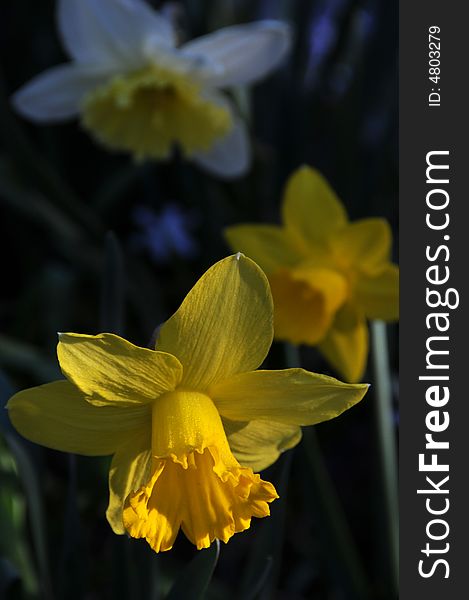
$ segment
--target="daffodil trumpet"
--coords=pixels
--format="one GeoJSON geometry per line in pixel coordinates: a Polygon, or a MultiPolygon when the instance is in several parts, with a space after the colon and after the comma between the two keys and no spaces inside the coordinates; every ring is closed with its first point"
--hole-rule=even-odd
{"type": "Polygon", "coordinates": [[[154,10],[143,0],[58,0],[58,26],[64,47],[72,62],[54,67],[35,77],[13,95],[13,104],[19,113],[35,122],[52,123],[79,117],[84,128],[107,149],[131,153],[136,159],[167,159],[176,147],[187,157],[203,168],[221,177],[236,177],[246,173],[250,163],[250,150],[245,126],[231,103],[220,90],[254,82],[269,74],[284,58],[290,47],[290,30],[287,24],[277,21],[264,21],[226,28],[179,45],[175,28],[164,16],[154,10]]]}
{"type": "Polygon", "coordinates": [[[355,382],[361,379],[365,370],[369,347],[367,319],[397,320],[399,309],[398,293],[399,283],[398,267],[391,262],[392,233],[387,222],[380,218],[369,218],[349,223],[345,209],[333,190],[319,172],[307,166],[303,166],[293,173],[287,183],[282,208],[283,225],[251,224],[234,225],[226,229],[226,237],[233,250],[245,252],[258,263],[268,276],[274,300],[275,338],[297,344],[316,345],[339,374],[347,381],[355,382]]]}
{"type": "Polygon", "coordinates": [[[198,549],[207,547],[216,539],[226,542],[236,533],[249,528],[252,518],[269,516],[269,504],[278,497],[275,488],[257,473],[274,462],[282,452],[296,445],[301,438],[301,427],[334,418],[358,402],[368,389],[366,384],[344,384],[335,379],[296,368],[276,371],[256,370],[265,359],[273,339],[273,300],[266,277],[253,261],[240,254],[223,259],[210,268],[190,291],[178,311],[160,328],[155,349],[138,347],[114,334],[85,335],[60,333],[57,354],[65,379],[19,392],[8,401],[9,416],[16,429],[28,439],[54,449],[93,456],[113,454],[109,477],[110,498],[106,516],[114,532],[145,539],[156,552],[170,550],[180,529],[198,549]]]}

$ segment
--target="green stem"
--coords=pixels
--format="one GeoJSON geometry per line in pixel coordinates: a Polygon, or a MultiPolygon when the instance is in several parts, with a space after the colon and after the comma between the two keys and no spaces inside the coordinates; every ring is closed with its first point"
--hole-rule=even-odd
{"type": "Polygon", "coordinates": [[[101,330],[119,335],[123,335],[124,324],[125,284],[124,263],[120,245],[114,233],[110,231],[106,234],[105,251],[104,270],[102,279],[100,321],[101,330]]]}
{"type": "Polygon", "coordinates": [[[80,598],[84,591],[87,570],[86,560],[81,555],[84,549],[81,537],[80,518],[77,503],[78,492],[77,491],[77,460],[75,454],[68,454],[68,489],[65,510],[63,533],[62,547],[56,572],[57,589],[60,591],[59,596],[69,598],[70,600],[80,598]]]}
{"type": "Polygon", "coordinates": [[[54,596],[49,561],[46,526],[41,492],[37,473],[28,453],[23,444],[17,437],[9,433],[5,433],[5,439],[9,449],[15,461],[21,481],[24,487],[24,491],[26,496],[31,528],[32,537],[40,576],[40,583],[44,600],[53,600],[54,596]]]}
{"type": "MultiPolygon", "coordinates": [[[[302,446],[309,468],[309,486],[314,492],[315,509],[319,515],[316,521],[323,546],[329,553],[330,562],[340,565],[340,576],[343,585],[348,591],[348,597],[363,600],[369,597],[369,587],[365,571],[336,491],[328,472],[314,426],[303,429],[303,439],[302,446]]],[[[296,346],[287,344],[285,348],[286,360],[289,367],[297,367],[301,364],[299,352],[296,346]]]]}
{"type": "Polygon", "coordinates": [[[288,484],[290,476],[293,450],[285,454],[278,463],[279,475],[276,487],[282,502],[272,504],[270,518],[259,524],[259,531],[251,550],[247,564],[242,579],[240,589],[236,597],[248,600],[269,600],[275,597],[279,580],[283,546],[284,542],[288,484]]]}
{"type": "Polygon", "coordinates": [[[381,321],[375,321],[371,323],[372,341],[372,354],[375,388],[374,396],[376,401],[375,414],[375,423],[377,436],[380,480],[384,504],[382,512],[385,521],[384,534],[384,541],[387,557],[391,592],[389,597],[397,597],[399,574],[399,517],[397,483],[397,456],[395,432],[392,405],[392,393],[389,364],[386,325],[381,321]]]}
{"type": "Polygon", "coordinates": [[[290,343],[286,343],[284,347],[285,353],[285,359],[287,368],[295,368],[301,366],[301,358],[298,346],[290,343]]]}

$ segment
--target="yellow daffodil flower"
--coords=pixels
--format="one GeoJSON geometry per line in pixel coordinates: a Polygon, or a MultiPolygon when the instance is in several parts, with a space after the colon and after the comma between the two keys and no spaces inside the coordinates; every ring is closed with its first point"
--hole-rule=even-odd
{"type": "Polygon", "coordinates": [[[366,319],[396,320],[398,316],[398,267],[390,262],[392,238],[390,227],[384,219],[370,218],[350,223],[343,206],[323,177],[315,170],[305,166],[293,173],[286,186],[283,205],[283,226],[267,225],[241,225],[230,227],[226,230],[227,241],[234,250],[241,250],[256,260],[269,278],[275,305],[275,337],[297,344],[316,345],[343,378],[352,382],[360,380],[365,370],[368,353],[368,331],[366,319]]]}
{"type": "Polygon", "coordinates": [[[21,88],[13,97],[13,103],[20,114],[36,122],[56,122],[79,116],[82,124],[97,140],[110,149],[129,152],[136,158],[165,159],[178,147],[181,152],[204,168],[222,177],[240,176],[249,168],[250,152],[244,124],[220,89],[254,82],[271,72],[284,58],[290,47],[290,30],[286,24],[278,21],[262,21],[245,25],[228,27],[178,46],[174,28],[166,18],[152,9],[144,0],[58,0],[58,24],[64,46],[73,62],[49,69],[21,88]]]}
{"type": "Polygon", "coordinates": [[[189,293],[177,312],[160,328],[156,350],[138,347],[113,334],[94,335],[60,334],[57,356],[66,379],[23,391],[12,397],[7,405],[13,426],[26,438],[54,449],[89,455],[114,454],[109,475],[110,499],[106,515],[114,531],[145,539],[156,552],[170,550],[180,528],[198,549],[208,547],[215,538],[227,542],[234,534],[250,527],[251,518],[269,516],[269,503],[278,497],[274,486],[254,473],[273,463],[283,451],[296,445],[302,436],[300,426],[315,424],[335,417],[359,401],[368,389],[365,384],[344,384],[332,378],[297,369],[275,371],[255,370],[264,360],[273,339],[273,304],[267,279],[254,262],[240,254],[223,259],[208,270],[189,293]]]}

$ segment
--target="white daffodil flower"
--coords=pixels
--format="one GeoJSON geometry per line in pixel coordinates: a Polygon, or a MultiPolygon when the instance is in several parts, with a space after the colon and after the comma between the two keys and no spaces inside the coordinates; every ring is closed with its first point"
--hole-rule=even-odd
{"type": "Polygon", "coordinates": [[[141,0],[58,0],[58,24],[64,46],[73,61],[52,68],[35,77],[13,95],[13,104],[20,114],[38,123],[55,122],[79,117],[83,126],[101,143],[108,148],[132,153],[136,159],[167,159],[176,147],[186,156],[207,170],[221,177],[234,177],[244,174],[250,165],[250,150],[245,126],[220,88],[252,83],[270,73],[283,59],[290,47],[290,29],[285,23],[277,21],[262,21],[244,25],[228,27],[178,46],[174,29],[168,21],[141,0]]]}

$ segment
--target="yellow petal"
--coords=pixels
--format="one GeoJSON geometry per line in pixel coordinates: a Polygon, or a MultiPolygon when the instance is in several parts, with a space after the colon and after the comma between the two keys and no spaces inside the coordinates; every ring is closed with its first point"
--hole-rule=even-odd
{"type": "Polygon", "coordinates": [[[168,354],[136,346],[116,335],[104,333],[95,336],[66,333],[60,334],[57,351],[62,373],[86,395],[89,402],[99,405],[129,406],[151,402],[163,393],[175,389],[182,377],[182,368],[177,358],[168,354]]]}
{"type": "Polygon", "coordinates": [[[150,481],[135,493],[129,495],[124,508],[124,524],[129,534],[135,538],[144,538],[156,552],[171,550],[180,527],[190,541],[199,549],[206,548],[216,539],[226,542],[236,533],[249,528],[252,517],[264,517],[270,514],[268,504],[278,497],[274,487],[268,482],[262,480],[248,468],[239,466],[227,468],[219,458],[216,450],[206,449],[201,453],[196,452],[188,456],[190,465],[186,468],[170,459],[161,461],[155,466],[153,475],[150,481]]]}
{"type": "Polygon", "coordinates": [[[357,382],[362,378],[366,367],[369,346],[368,339],[368,329],[366,321],[362,318],[358,318],[353,326],[349,326],[342,328],[333,325],[326,337],[319,345],[319,349],[341,377],[350,382],[357,382]]]}
{"type": "Polygon", "coordinates": [[[381,319],[387,321],[393,321],[398,319],[399,313],[399,269],[395,264],[389,264],[379,274],[373,277],[362,277],[357,281],[355,293],[356,301],[369,319],[381,319]]]}
{"type": "Polygon", "coordinates": [[[129,494],[138,490],[150,478],[152,461],[151,452],[151,420],[149,419],[147,424],[132,435],[125,443],[120,446],[113,457],[109,474],[109,488],[110,494],[108,507],[106,513],[107,519],[116,535],[126,533],[123,521],[123,513],[125,500],[129,494]]]}
{"type": "Polygon", "coordinates": [[[256,472],[263,470],[275,462],[281,453],[297,445],[301,439],[302,434],[300,427],[293,425],[286,425],[275,421],[253,420],[246,423],[242,422],[223,419],[224,426],[232,452],[241,465],[249,467],[256,472]]]}
{"type": "Polygon", "coordinates": [[[326,243],[333,233],[344,226],[347,221],[347,216],[344,208],[327,182],[319,172],[307,166],[303,166],[293,173],[287,183],[284,197],[283,212],[284,223],[289,231],[305,249],[313,245],[326,243]]]}
{"type": "Polygon", "coordinates": [[[269,277],[274,303],[274,329],[276,339],[289,341],[296,344],[304,343],[309,344],[316,344],[325,336],[333,321],[336,312],[346,299],[348,294],[348,284],[344,277],[335,271],[322,268],[300,268],[288,270],[278,270],[269,277]]]}
{"type": "Polygon", "coordinates": [[[312,425],[336,417],[362,399],[368,388],[367,384],[345,384],[333,378],[309,372],[299,368],[276,371],[257,371],[235,375],[211,387],[209,392],[222,416],[232,420],[246,421],[253,419],[267,419],[291,425],[312,425]]]}
{"type": "Polygon", "coordinates": [[[268,274],[280,267],[289,267],[299,262],[301,256],[295,247],[293,242],[284,229],[278,226],[270,225],[240,225],[229,227],[225,230],[225,236],[232,250],[236,252],[239,251],[250,257],[268,274]]]}
{"type": "Polygon", "coordinates": [[[271,483],[264,481],[250,469],[245,467],[236,467],[221,473],[221,466],[218,462],[217,455],[206,450],[202,455],[196,455],[196,469],[188,469],[184,474],[179,466],[174,466],[183,477],[189,497],[186,501],[186,514],[182,521],[182,528],[188,539],[200,549],[208,547],[216,538],[226,542],[236,533],[246,530],[250,527],[252,517],[260,518],[270,516],[269,503],[278,498],[275,488],[271,483]]]}
{"type": "Polygon", "coordinates": [[[248,528],[252,517],[263,517],[269,514],[268,504],[278,496],[270,483],[262,481],[250,468],[240,466],[232,454],[225,434],[220,416],[211,399],[206,394],[185,390],[180,390],[163,395],[155,401],[152,414],[152,454],[153,460],[151,477],[135,492],[130,493],[125,503],[123,518],[125,527],[132,537],[145,538],[156,552],[170,550],[180,527],[198,549],[208,547],[215,538],[226,542],[235,533],[248,528]]]}
{"type": "Polygon", "coordinates": [[[389,224],[384,219],[376,218],[368,218],[349,224],[335,235],[333,244],[337,258],[345,269],[352,267],[364,273],[373,275],[380,271],[390,258],[392,239],[392,234],[389,224]]]}
{"type": "Polygon", "coordinates": [[[11,421],[19,433],[29,440],[53,449],[91,456],[108,455],[114,453],[131,433],[149,421],[152,412],[148,406],[141,406],[133,408],[103,407],[94,406],[85,400],[84,394],[67,381],[57,381],[52,383],[22,391],[14,395],[7,404],[11,421]]]}
{"type": "Polygon", "coordinates": [[[137,539],[145,539],[155,552],[166,551],[171,549],[181,526],[182,516],[182,503],[188,500],[183,497],[186,492],[185,483],[179,476],[178,466],[182,472],[182,467],[168,461],[159,461],[153,469],[151,477],[136,491],[128,495],[125,502],[123,513],[123,523],[125,528],[130,536],[137,539]]]}
{"type": "Polygon", "coordinates": [[[232,374],[257,368],[263,361],[270,347],[273,336],[273,315],[272,300],[268,282],[264,274],[252,260],[238,254],[219,261],[206,272],[188,294],[177,312],[162,326],[157,343],[158,350],[171,353],[181,361],[184,371],[181,385],[195,389],[203,390],[211,383],[232,374]]]}

